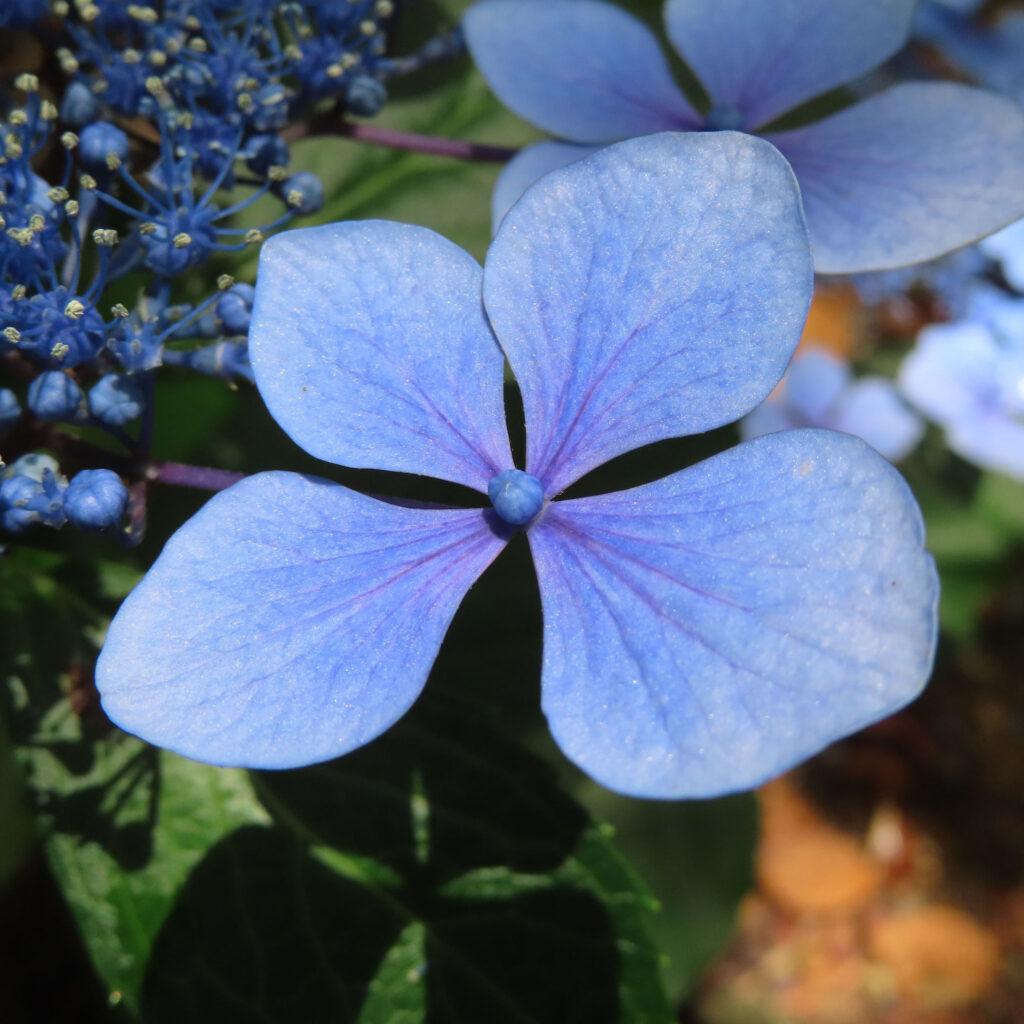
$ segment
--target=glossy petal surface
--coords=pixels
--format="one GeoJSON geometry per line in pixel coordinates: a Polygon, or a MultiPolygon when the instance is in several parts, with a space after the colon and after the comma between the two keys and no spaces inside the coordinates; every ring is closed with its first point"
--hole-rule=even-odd
{"type": "Polygon", "coordinates": [[[257,385],[272,415],[299,445],[320,459],[348,466],[410,472],[451,480],[485,492],[490,477],[512,464],[504,418],[502,384],[503,358],[480,306],[481,268],[467,253],[428,229],[383,221],[361,221],[294,230],[273,237],[262,248],[248,347],[257,385]]]}
{"type": "Polygon", "coordinates": [[[715,104],[729,104],[745,115],[747,129],[757,128],[807,100],[847,82],[876,67],[905,42],[916,0],[712,0],[668,0],[665,9],[666,27],[671,40],[701,80],[715,104]]]}
{"type": "Polygon", "coordinates": [[[700,120],[674,82],[656,38],[642,23],[616,6],[594,0],[486,0],[468,9],[462,23],[472,57],[498,98],[516,114],[552,134],[574,142],[599,143],[666,130],[681,130],[695,127],[700,120]]]}
{"type": "Polygon", "coordinates": [[[905,482],[885,460],[857,439],[837,433],[801,430],[765,436],[655,483],[625,492],[552,504],[529,534],[540,583],[544,614],[543,706],[556,739],[568,756],[602,784],[626,794],[660,798],[708,796],[757,785],[842,736],[904,705],[920,691],[930,670],[936,635],[937,582],[931,558],[924,552],[921,517],[905,482]]]}
{"type": "Polygon", "coordinates": [[[546,141],[527,147],[510,160],[498,177],[492,196],[492,229],[496,233],[506,213],[529,187],[550,171],[563,167],[585,157],[596,151],[596,147],[550,141],[546,141]]]}
{"type": "Polygon", "coordinates": [[[1010,100],[962,85],[938,83],[904,83],[806,128],[768,136],[788,158],[799,178],[817,272],[850,273],[901,266],[931,259],[981,238],[1024,215],[1024,110],[1010,100]]]}
{"type": "Polygon", "coordinates": [[[811,267],[798,195],[788,166],[771,146],[748,134],[721,132],[693,134],[665,133],[624,142],[546,176],[506,216],[488,254],[483,285],[486,308],[522,391],[527,428],[527,471],[541,479],[550,497],[592,468],[621,453],[660,439],[703,431],[734,420],[762,400],[780,378],[798,340],[811,294],[811,267]]]}
{"type": "Polygon", "coordinates": [[[106,712],[121,728],[190,757],[218,764],[273,768],[304,765],[341,755],[375,738],[407,710],[422,688],[452,616],[469,587],[504,545],[486,525],[483,510],[410,509],[387,504],[322,480],[289,473],[267,473],[247,478],[214,498],[172,537],[154,566],[127,599],[112,624],[97,667],[97,682],[106,712]]]}

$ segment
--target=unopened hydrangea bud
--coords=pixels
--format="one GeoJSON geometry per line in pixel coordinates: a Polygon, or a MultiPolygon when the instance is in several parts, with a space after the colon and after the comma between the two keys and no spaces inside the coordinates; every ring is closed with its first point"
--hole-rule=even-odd
{"type": "Polygon", "coordinates": [[[105,176],[110,169],[110,156],[118,164],[126,160],[129,152],[129,141],[125,132],[114,125],[103,122],[94,122],[82,128],[79,138],[79,153],[83,166],[95,175],[105,176]]]}
{"type": "Polygon", "coordinates": [[[96,419],[108,426],[122,426],[138,418],[142,413],[145,403],[145,399],[141,386],[135,377],[112,373],[104,376],[91,388],[88,398],[89,411],[96,419]]]}
{"type": "Polygon", "coordinates": [[[41,419],[53,422],[80,419],[85,407],[85,396],[78,384],[68,375],[58,370],[49,370],[42,373],[30,384],[27,395],[27,403],[32,412],[41,419]]]}
{"type": "Polygon", "coordinates": [[[287,178],[281,185],[281,193],[287,198],[287,202],[301,214],[312,214],[321,209],[324,199],[324,192],[322,183],[317,175],[307,171],[301,171],[287,178]]]}
{"type": "Polygon", "coordinates": [[[117,529],[123,521],[129,498],[127,489],[117,474],[108,469],[82,470],[72,478],[63,495],[63,509],[69,522],[77,528],[86,531],[101,531],[117,529]]]}
{"type": "Polygon", "coordinates": [[[387,93],[383,84],[376,79],[366,75],[357,75],[348,86],[345,95],[346,108],[349,112],[358,116],[369,117],[375,116],[380,110],[387,98],[387,93]]]}
{"type": "Polygon", "coordinates": [[[287,146],[279,136],[268,134],[258,134],[249,138],[242,153],[246,158],[246,166],[256,174],[266,175],[270,167],[287,165],[289,157],[287,146]]]}
{"type": "Polygon", "coordinates": [[[21,408],[17,397],[14,392],[6,388],[0,388],[0,433],[7,432],[15,426],[21,414],[21,408]]]}
{"type": "Polygon", "coordinates": [[[63,122],[75,128],[81,128],[96,120],[100,116],[101,108],[99,100],[89,87],[80,81],[75,80],[67,87],[60,105],[60,117],[63,122]]]}
{"type": "Polygon", "coordinates": [[[254,293],[254,289],[251,285],[240,283],[234,285],[219,298],[216,307],[216,311],[223,324],[226,331],[231,334],[247,334],[251,317],[251,312],[254,293]]]}

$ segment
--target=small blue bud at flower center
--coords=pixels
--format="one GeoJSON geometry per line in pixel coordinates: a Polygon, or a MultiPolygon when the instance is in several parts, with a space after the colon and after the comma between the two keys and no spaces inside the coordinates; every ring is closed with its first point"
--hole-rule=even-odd
{"type": "Polygon", "coordinates": [[[723,130],[745,130],[745,117],[738,109],[729,104],[715,104],[705,117],[704,126],[706,130],[716,131],[723,130]]]}
{"type": "Polygon", "coordinates": [[[516,525],[522,525],[530,521],[541,509],[544,497],[543,486],[537,478],[523,471],[516,469],[510,469],[501,472],[492,478],[488,485],[488,495],[498,515],[506,522],[516,525]]]}

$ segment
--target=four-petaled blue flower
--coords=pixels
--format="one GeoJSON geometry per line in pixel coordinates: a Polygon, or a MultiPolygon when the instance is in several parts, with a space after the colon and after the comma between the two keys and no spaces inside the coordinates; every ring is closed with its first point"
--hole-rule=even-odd
{"type": "Polygon", "coordinates": [[[564,488],[615,455],[661,439],[705,431],[736,419],[764,398],[780,378],[800,336],[813,272],[797,189],[788,165],[769,144],[741,133],[663,134],[624,142],[552,174],[526,194],[504,221],[482,269],[467,253],[427,229],[376,220],[284,232],[263,247],[249,338],[255,380],[273,416],[308,453],[334,463],[436,476],[491,495],[492,508],[407,508],[317,478],[280,472],[251,476],[216,497],[176,534],[113,621],[96,673],[104,705],[115,722],[153,742],[213,763],[265,767],[300,766],[346,753],[380,735],[408,709],[422,689],[449,623],[468,589],[514,533],[526,532],[538,575],[544,615],[543,708],[565,754],[603,785],[649,798],[709,795],[756,784],[915,697],[927,677],[935,644],[937,583],[916,505],[899,473],[859,439],[823,430],[792,431],[757,439],[664,479],[623,492],[555,501],[564,488]],[[514,468],[503,410],[503,365],[507,357],[521,390],[527,429],[526,470],[514,468]]]}
{"type": "Polygon", "coordinates": [[[611,141],[652,132],[735,129],[760,133],[783,152],[799,179],[817,272],[851,273],[902,266],[933,258],[985,236],[1024,214],[1024,111],[1012,100],[965,85],[943,82],[904,82],[814,123],[789,130],[774,130],[773,123],[795,107],[870,71],[904,45],[917,0],[667,0],[664,13],[668,37],[711,96],[709,114],[700,115],[675,84],[654,34],[624,10],[598,0],[486,0],[468,9],[463,22],[470,53],[495,93],[514,112],[566,142],[542,142],[523,151],[503,172],[493,197],[496,223],[528,185],[545,173],[611,141]]]}

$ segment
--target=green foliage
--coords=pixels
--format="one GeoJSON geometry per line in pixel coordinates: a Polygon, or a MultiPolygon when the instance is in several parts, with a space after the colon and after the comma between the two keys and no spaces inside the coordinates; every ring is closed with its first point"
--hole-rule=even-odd
{"type": "Polygon", "coordinates": [[[927,544],[935,557],[942,585],[940,620],[946,634],[963,642],[971,640],[975,633],[978,616],[987,597],[1004,579],[1013,554],[1024,548],[1024,485],[994,473],[984,473],[974,477],[965,495],[956,493],[931,481],[924,484],[915,483],[915,491],[922,506],[927,527],[927,544]]]}

